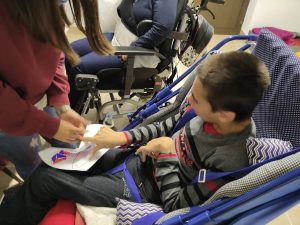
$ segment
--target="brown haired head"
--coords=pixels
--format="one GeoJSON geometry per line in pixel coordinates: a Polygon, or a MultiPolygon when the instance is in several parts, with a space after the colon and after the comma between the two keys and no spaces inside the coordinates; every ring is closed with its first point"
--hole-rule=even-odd
{"type": "Polygon", "coordinates": [[[213,55],[206,59],[197,69],[197,75],[207,93],[207,99],[211,105],[213,111],[231,111],[236,114],[235,121],[241,121],[250,118],[253,111],[261,98],[264,91],[270,83],[269,73],[265,65],[254,55],[244,52],[230,52],[213,55]]]}
{"type": "MultiPolygon", "coordinates": [[[[53,46],[63,51],[73,66],[79,62],[79,57],[72,49],[65,33],[65,25],[69,26],[70,22],[67,17],[63,5],[59,5],[58,0],[7,0],[6,3],[7,3],[11,13],[18,23],[23,25],[33,37],[42,42],[49,43],[53,46]]],[[[68,0],[72,9],[75,22],[78,28],[86,35],[91,47],[97,54],[113,54],[113,49],[109,42],[105,38],[102,33],[99,22],[98,7],[97,0],[68,0]],[[83,24],[82,16],[83,15],[85,27],[83,24]]]]}

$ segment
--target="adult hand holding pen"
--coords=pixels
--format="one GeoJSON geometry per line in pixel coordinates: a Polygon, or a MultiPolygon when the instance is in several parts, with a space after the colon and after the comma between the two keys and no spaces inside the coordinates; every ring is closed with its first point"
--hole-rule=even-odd
{"type": "Polygon", "coordinates": [[[67,105],[63,105],[61,106],[55,106],[55,108],[57,112],[60,119],[60,123],[59,128],[57,132],[54,136],[55,139],[66,142],[70,143],[80,139],[83,135],[84,134],[85,128],[89,122],[78,114],[78,113],[73,110],[67,105]]]}
{"type": "Polygon", "coordinates": [[[58,140],[69,143],[75,142],[75,141],[80,139],[83,135],[85,130],[85,128],[81,126],[82,127],[77,127],[75,126],[71,123],[62,119],[61,118],[60,123],[58,130],[54,136],[53,137],[58,140]]]}

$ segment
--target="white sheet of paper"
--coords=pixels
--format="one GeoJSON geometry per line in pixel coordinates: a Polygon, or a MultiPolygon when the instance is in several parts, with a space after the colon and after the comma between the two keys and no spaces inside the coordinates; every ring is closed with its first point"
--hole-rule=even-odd
{"type": "MultiPolygon", "coordinates": [[[[91,151],[95,145],[91,143],[85,142],[81,142],[78,148],[74,149],[66,148],[61,148],[51,147],[43,150],[39,152],[40,158],[48,165],[57,169],[70,170],[84,171],[88,170],[91,166],[95,164],[97,160],[101,158],[105,154],[108,149],[102,149],[97,151],[95,155],[91,157],[91,151]]],[[[86,131],[84,135],[86,137],[91,137],[95,135],[103,125],[99,124],[92,124],[87,126],[86,131]]]]}
{"type": "MultiPolygon", "coordinates": [[[[87,126],[84,134],[84,137],[91,137],[95,136],[100,129],[103,125],[101,124],[91,124],[87,126]]],[[[79,152],[87,150],[92,144],[88,142],[81,142],[79,145],[79,147],[75,149],[72,149],[72,152],[75,153],[79,153],[79,152]]]]}

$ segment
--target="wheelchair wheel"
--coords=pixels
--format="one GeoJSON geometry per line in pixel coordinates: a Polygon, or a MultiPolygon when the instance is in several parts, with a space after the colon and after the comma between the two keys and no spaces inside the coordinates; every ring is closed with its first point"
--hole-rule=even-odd
{"type": "Polygon", "coordinates": [[[147,99],[152,97],[154,93],[154,89],[150,89],[148,90],[147,90],[143,93],[139,92],[141,93],[136,93],[136,96],[140,98],[141,99],[147,99]]]}

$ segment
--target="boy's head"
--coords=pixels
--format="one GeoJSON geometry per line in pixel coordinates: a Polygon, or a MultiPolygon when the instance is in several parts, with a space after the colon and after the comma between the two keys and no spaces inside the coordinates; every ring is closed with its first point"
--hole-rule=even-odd
{"type": "Polygon", "coordinates": [[[239,122],[250,118],[253,111],[262,96],[263,92],[268,86],[270,84],[270,80],[267,68],[257,57],[251,54],[243,52],[230,52],[213,55],[206,59],[197,69],[197,75],[191,93],[188,99],[196,113],[205,121],[210,122],[215,122],[216,119],[226,122],[235,121],[239,122]]]}

